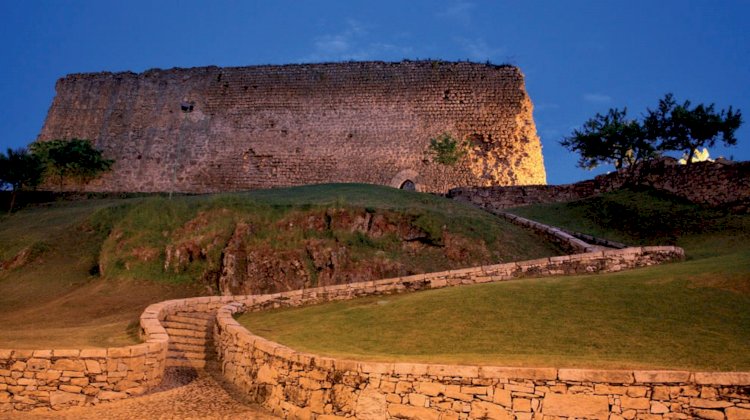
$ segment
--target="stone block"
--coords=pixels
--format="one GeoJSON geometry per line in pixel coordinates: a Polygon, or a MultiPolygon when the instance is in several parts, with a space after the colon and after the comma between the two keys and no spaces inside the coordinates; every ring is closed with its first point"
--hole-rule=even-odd
{"type": "Polygon", "coordinates": [[[724,420],[725,416],[722,411],[703,409],[696,409],[691,413],[697,418],[712,420],[724,420]]]}
{"type": "Polygon", "coordinates": [[[581,417],[601,419],[607,419],[609,416],[609,401],[607,396],[597,396],[578,394],[559,394],[549,393],[543,398],[542,409],[542,413],[546,416],[575,417],[581,417]]]}
{"type": "Polygon", "coordinates": [[[52,365],[52,369],[56,370],[67,371],[81,371],[85,370],[85,363],[81,360],[64,359],[60,359],[55,361],[52,365]]]}
{"type": "Polygon", "coordinates": [[[385,395],[373,389],[366,389],[361,391],[357,399],[355,411],[358,419],[369,420],[378,420],[386,417],[386,407],[387,405],[385,395]]]}
{"type": "Polygon", "coordinates": [[[397,382],[395,387],[394,392],[398,394],[402,394],[410,392],[414,387],[412,382],[410,381],[401,381],[397,382]]]}
{"type": "Polygon", "coordinates": [[[635,397],[621,396],[621,405],[623,409],[649,410],[650,406],[650,400],[647,398],[635,397]]]}
{"type": "Polygon", "coordinates": [[[60,391],[50,392],[50,405],[53,409],[57,409],[66,408],[66,407],[83,405],[86,400],[86,396],[78,393],[72,393],[60,391]]]}
{"type": "Polygon", "coordinates": [[[735,407],[730,407],[725,410],[727,420],[750,420],[750,409],[747,409],[735,407]]]}
{"type": "Polygon", "coordinates": [[[434,365],[428,365],[428,369],[427,373],[432,376],[462,377],[467,378],[475,378],[479,376],[479,367],[475,366],[446,365],[445,365],[436,364],[434,365]]]}
{"type": "Polygon", "coordinates": [[[40,372],[45,371],[49,368],[51,363],[49,359],[36,358],[28,359],[27,366],[27,370],[33,372],[40,372]]]}
{"type": "Polygon", "coordinates": [[[735,385],[746,386],[750,385],[750,372],[697,372],[694,374],[695,378],[695,383],[701,385],[735,385]]]}
{"type": "Polygon", "coordinates": [[[634,371],[635,382],[640,383],[681,383],[688,382],[690,378],[690,372],[684,371],[652,370],[654,371],[634,371]]]}
{"type": "Polygon", "coordinates": [[[24,360],[28,359],[32,357],[35,350],[27,349],[14,349],[12,358],[24,360]]]}
{"type": "Polygon", "coordinates": [[[633,374],[632,371],[604,370],[574,369],[558,369],[558,378],[563,381],[590,382],[622,384],[629,384],[634,382],[633,374]]]}
{"type": "Polygon", "coordinates": [[[524,398],[513,398],[512,409],[514,413],[519,412],[531,412],[531,400],[524,398]]]}
{"type": "Polygon", "coordinates": [[[425,407],[429,406],[428,400],[429,401],[428,397],[422,394],[412,393],[408,395],[409,403],[411,405],[419,407],[425,407]]]}
{"type": "Polygon", "coordinates": [[[664,414],[669,413],[670,410],[668,406],[661,402],[655,401],[651,401],[650,413],[657,414],[664,414]]]}
{"type": "Polygon", "coordinates": [[[83,388],[79,386],[69,385],[60,385],[59,388],[62,392],[63,391],[70,393],[81,393],[83,390],[83,388]]]}
{"type": "MultiPolygon", "coordinates": [[[[38,358],[48,358],[52,357],[52,350],[34,350],[33,352],[33,356],[31,357],[38,358]]],[[[0,359],[2,359],[1,355],[0,359]]]]}
{"type": "Polygon", "coordinates": [[[433,396],[437,396],[445,393],[446,388],[444,384],[440,383],[432,382],[417,382],[415,387],[418,392],[426,395],[433,396]]]}
{"type": "Polygon", "coordinates": [[[594,394],[599,395],[626,395],[628,388],[625,386],[614,386],[602,384],[594,384],[594,394]]]}
{"type": "Polygon", "coordinates": [[[558,371],[554,368],[528,368],[506,367],[482,366],[479,371],[479,377],[484,378],[522,379],[541,380],[553,380],[557,379],[558,371]]]}
{"type": "Polygon", "coordinates": [[[53,352],[53,357],[57,357],[76,358],[80,356],[80,350],[76,349],[54,349],[53,352]]]}
{"type": "Polygon", "coordinates": [[[473,401],[471,404],[471,408],[470,417],[478,419],[508,420],[512,420],[515,418],[508,411],[497,405],[483,401],[473,401]]]}
{"type": "Polygon", "coordinates": [[[91,359],[88,359],[84,360],[86,371],[89,374],[98,374],[102,373],[102,371],[100,363],[96,360],[91,359]]]}
{"type": "Polygon", "coordinates": [[[465,394],[460,391],[461,387],[457,385],[447,385],[444,393],[445,397],[463,401],[468,402],[473,401],[474,397],[468,394],[465,394]]]}
{"type": "MultiPolygon", "coordinates": [[[[440,420],[440,413],[437,411],[429,408],[421,407],[416,407],[408,405],[398,404],[388,404],[388,414],[392,417],[403,419],[416,420],[440,420]]],[[[386,418],[385,416],[376,418],[379,420],[386,418]]],[[[360,418],[358,411],[357,418],[360,418]]]]}
{"type": "Polygon", "coordinates": [[[97,397],[101,400],[105,401],[116,400],[127,398],[127,393],[123,392],[108,391],[104,390],[97,394],[97,397]]]}
{"type": "Polygon", "coordinates": [[[512,407],[512,394],[510,390],[503,389],[498,387],[494,389],[492,402],[508,408],[512,407]]]}

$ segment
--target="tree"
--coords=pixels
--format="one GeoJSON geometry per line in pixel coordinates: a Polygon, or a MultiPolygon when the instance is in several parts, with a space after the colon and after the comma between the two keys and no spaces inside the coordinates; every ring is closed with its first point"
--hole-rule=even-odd
{"type": "Polygon", "coordinates": [[[451,166],[456,164],[460,160],[467,154],[467,146],[466,142],[460,142],[447,133],[443,133],[436,138],[430,138],[429,152],[432,156],[432,160],[437,163],[451,166]]]}
{"type": "Polygon", "coordinates": [[[656,155],[656,149],[653,138],[642,124],[635,120],[627,120],[627,107],[622,110],[614,108],[604,115],[597,113],[595,117],[585,122],[582,128],[574,130],[571,136],[565,138],[559,143],[569,150],[580,154],[578,166],[587,169],[592,169],[602,164],[613,164],[618,169],[633,166],[656,155]]]}
{"type": "Polygon", "coordinates": [[[95,149],[88,140],[81,139],[57,140],[33,143],[31,147],[34,154],[38,156],[45,166],[45,177],[56,177],[59,181],[61,191],[64,180],[68,178],[79,183],[85,183],[95,178],[104,172],[110,170],[114,161],[104,158],[99,150],[95,149]]]}
{"type": "Polygon", "coordinates": [[[726,146],[736,145],[737,140],[734,134],[742,123],[741,110],[734,111],[731,105],[727,110],[715,111],[713,103],[707,106],[701,103],[691,108],[691,102],[686,100],[683,104],[677,104],[670,92],[660,101],[658,107],[654,110],[649,109],[645,118],[645,124],[660,141],[659,149],[663,150],[684,151],[687,156],[686,161],[689,166],[697,150],[702,147],[712,147],[720,139],[726,146]]]}
{"type": "Polygon", "coordinates": [[[29,153],[26,148],[21,148],[14,150],[9,148],[6,155],[0,152],[0,184],[8,185],[11,189],[11,199],[8,214],[13,210],[18,192],[23,189],[36,187],[40,182],[42,178],[43,167],[39,159],[35,156],[29,153]]]}

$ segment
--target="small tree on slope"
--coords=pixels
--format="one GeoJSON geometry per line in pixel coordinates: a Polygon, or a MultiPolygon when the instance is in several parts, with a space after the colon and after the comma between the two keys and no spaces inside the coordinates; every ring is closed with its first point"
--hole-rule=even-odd
{"type": "Polygon", "coordinates": [[[11,190],[11,199],[8,213],[10,214],[13,210],[18,192],[24,189],[36,187],[40,182],[42,178],[43,167],[41,161],[35,156],[29,153],[25,148],[21,148],[14,150],[9,148],[5,154],[0,151],[0,183],[10,186],[11,190]]]}

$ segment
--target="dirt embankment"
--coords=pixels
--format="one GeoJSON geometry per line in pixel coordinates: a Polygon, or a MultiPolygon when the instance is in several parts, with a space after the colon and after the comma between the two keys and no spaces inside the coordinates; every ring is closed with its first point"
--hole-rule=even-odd
{"type": "Polygon", "coordinates": [[[167,244],[162,248],[145,246],[129,247],[123,233],[114,229],[109,238],[112,252],[103,256],[100,267],[105,275],[114,269],[128,271],[158,264],[164,272],[173,274],[192,273],[208,287],[223,294],[245,294],[270,293],[318,286],[339,284],[496,262],[497,258],[483,241],[462,236],[417,216],[392,211],[343,208],[288,212],[285,216],[271,222],[248,219],[227,209],[215,209],[203,212],[171,232],[162,232],[167,244]]]}

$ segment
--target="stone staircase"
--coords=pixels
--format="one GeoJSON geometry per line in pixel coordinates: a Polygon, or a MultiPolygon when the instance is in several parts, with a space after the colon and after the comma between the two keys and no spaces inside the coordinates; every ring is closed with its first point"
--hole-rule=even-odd
{"type": "Polygon", "coordinates": [[[213,343],[213,329],[215,317],[215,313],[195,312],[177,312],[167,316],[162,323],[169,337],[169,343],[166,366],[204,368],[207,361],[215,357],[215,351],[213,343]]]}

